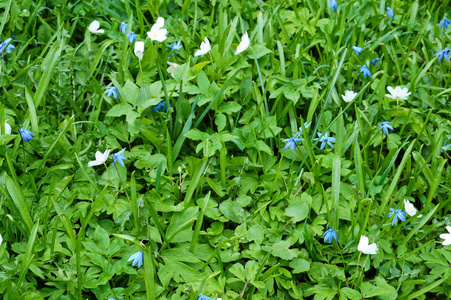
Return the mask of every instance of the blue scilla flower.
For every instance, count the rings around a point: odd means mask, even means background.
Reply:
[[[117,161],[120,165],[124,167],[125,166],[122,160],[128,160],[123,156],[122,155],[126,149],[127,148],[124,148],[118,152],[114,154],[113,155],[113,161],[114,159],[113,163],[112,168],[116,162]]]
[[[329,228],[323,235],[324,239],[324,243],[325,242],[331,243],[334,238],[336,242],[337,240],[337,235],[333,228]]]
[[[394,18],[394,14],[392,9],[389,7],[386,8],[388,18],[392,18],[392,19]]]
[[[117,300],[114,298],[108,298],[108,300]]]
[[[329,0],[330,8],[333,9],[337,9],[337,4],[336,0]]]
[[[386,121],[381,123],[380,123],[377,129],[378,130],[382,129],[382,132],[388,136],[389,132],[388,129],[389,129],[393,131],[394,129],[391,124],[390,122]]]
[[[332,142],[334,142],[337,140],[333,137],[329,137],[327,132],[323,135],[319,132],[317,132],[317,135],[320,137],[315,139],[316,140],[320,139],[319,140],[321,143],[322,141],[321,145],[320,150],[323,150],[325,148],[326,142],[332,149],[333,147]]]
[[[180,39],[179,41],[174,43],[171,48],[171,51],[176,50],[180,50],[182,47],[181,42],[182,42]]]
[[[303,126],[299,127],[299,131],[294,135],[294,138],[296,138],[302,135],[302,127]],[[307,123],[306,121],[304,124],[304,128],[306,128],[306,129],[310,126],[312,122]]]
[[[0,53],[3,53],[3,51],[6,51],[6,53],[11,53],[11,49],[15,49],[16,47],[10,43],[12,40],[12,38],[8,38],[3,42],[0,43]]]
[[[130,44],[131,43],[132,43],[136,41],[138,36],[137,34],[136,34],[132,31],[130,31],[126,36],[126,37]]]
[[[450,20],[445,17],[437,24],[440,25],[440,29],[443,29],[444,26],[446,30],[447,28],[448,30],[448,25],[451,24],[451,20]]]
[[[391,224],[393,227],[399,217],[400,221],[404,221],[406,220],[404,216],[406,215],[406,212],[402,211],[402,209],[394,209],[390,208],[391,213],[388,213],[388,217],[390,218],[394,213],[394,216]]]
[[[117,89],[115,87],[111,86],[106,88],[105,92],[109,97],[113,96],[115,100],[116,98],[117,100],[118,93]]]
[[[377,66],[375,65],[379,62],[380,58],[378,57],[374,59],[369,62],[373,64],[373,66]]]
[[[138,264],[138,268],[140,268],[142,264],[143,258],[143,253],[144,252],[140,251],[136,253],[132,255],[131,255],[127,262],[133,261],[132,264],[132,266],[136,266],[134,265]]]
[[[371,77],[371,74],[367,66],[365,65],[364,65],[359,69],[362,74],[364,77],[365,79],[368,75],[368,77]]]
[[[30,131],[26,129],[22,128],[20,129],[19,130],[20,134],[24,141],[28,142],[28,141],[32,140],[33,135],[34,134]]]
[[[121,22],[120,27],[120,31],[124,34],[126,33],[127,27],[127,23],[123,22]]]
[[[201,294],[200,293],[197,300],[215,300],[215,299],[205,296]]]
[[[363,48],[361,47],[356,46],[352,46],[352,47],[358,57],[359,55],[363,50]]]
[[[438,61],[438,62],[442,62],[441,61],[444,57],[446,61],[449,62],[449,52],[448,54],[449,49],[447,46],[445,49],[441,50],[434,54],[434,58],[435,56],[439,56]]]
[[[165,111],[167,111],[168,107],[164,106],[166,105],[166,101],[165,100],[161,102],[156,105],[153,109],[153,111],[158,111],[162,112],[164,108]],[[172,105],[169,106],[172,107]]]
[[[447,144],[446,143],[448,140],[444,143],[446,144],[442,146],[441,148],[441,152],[449,150],[451,148],[451,144]]]
[[[303,140],[301,138],[293,137],[291,138],[290,138],[282,140],[282,142],[287,143],[284,148],[286,151],[289,148],[291,148],[291,151],[294,153],[297,146],[296,142],[299,142]]]

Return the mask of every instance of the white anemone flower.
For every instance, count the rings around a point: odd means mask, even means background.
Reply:
[[[210,42],[207,37],[205,37],[204,42],[202,42],[200,46],[200,50],[198,50],[195,52],[195,56],[199,56],[203,55],[207,53],[211,50]]]
[[[88,30],[92,33],[104,33],[104,30],[103,29],[99,29],[100,27],[100,23],[96,20],[95,20],[89,25]]]
[[[12,129],[10,125],[5,121],[4,126],[4,131],[5,135],[10,135],[12,131]]]
[[[415,216],[417,214],[417,210],[414,206],[409,200],[405,199],[404,200],[404,204],[406,213],[410,216]],[[420,217],[423,215],[418,216]]]
[[[242,37],[241,41],[236,50],[236,51],[235,55],[240,53],[244,51],[249,47],[250,43],[249,37],[247,32],[245,32],[245,33]]]
[[[144,51],[144,42],[140,41],[135,43],[134,54],[140,59],[138,60],[142,60]]]
[[[365,254],[377,254],[378,248],[376,244],[376,243],[369,245],[369,238],[364,235],[362,235],[359,242],[357,249],[361,252]]]
[[[347,90],[344,95],[341,95],[344,101],[349,103],[350,102],[357,96],[357,93],[356,93],[352,91]]]
[[[105,149],[107,150],[103,153],[102,153],[99,151],[98,150],[95,154],[96,160],[92,161],[91,160],[88,164],[88,168],[89,167],[100,165],[105,163],[108,158],[110,151],[109,149]]]
[[[385,95],[386,97],[397,100],[407,100],[408,96],[412,93],[410,91],[409,93],[407,88],[402,88],[398,86],[394,89],[390,86],[388,86],[387,89],[390,93]]]
[[[441,238],[445,240],[441,243],[445,246],[447,245],[451,245],[451,226],[446,226],[446,228],[449,233],[450,234],[441,234],[440,237]]]
[[[160,17],[159,17],[156,22],[151,28],[151,29],[147,34],[149,38],[153,41],[163,42],[167,38],[166,33],[167,35],[167,30],[162,28],[164,25],[164,18]]]
[[[177,68],[180,67],[177,63],[173,63],[168,61],[167,64],[168,62],[169,68],[168,66],[167,71],[174,79],[174,73]]]

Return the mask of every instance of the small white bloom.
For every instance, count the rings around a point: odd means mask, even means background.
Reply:
[[[450,234],[441,234],[440,237],[441,238],[445,240],[441,243],[446,246],[447,245],[451,245],[451,226],[446,226],[446,228],[449,233]]]
[[[408,215],[411,216],[415,216],[417,212],[417,210],[411,202],[410,204],[410,201],[406,199],[404,199],[405,210]]]
[[[162,28],[164,25],[164,18],[160,17],[159,17],[156,22],[151,28],[151,29],[147,34],[149,38],[153,41],[155,40],[159,42],[162,42],[167,39],[166,38],[167,30]]]
[[[100,27],[100,23],[96,20],[94,21],[89,25],[88,30],[92,33],[104,33],[104,30],[103,29],[99,29]]]
[[[341,95],[342,97],[345,102],[351,102],[357,95],[358,94],[352,91],[347,90],[344,95]]]
[[[377,247],[376,243],[369,245],[369,240],[366,236],[362,235],[359,242],[357,249],[361,252],[365,254],[377,254],[378,247]]]
[[[202,42],[200,46],[200,50],[198,50],[195,52],[195,56],[199,56],[203,55],[207,53],[211,50],[210,43],[207,37],[205,37],[204,42]]]
[[[11,126],[5,121],[4,126],[5,135],[10,135],[12,130]]]
[[[392,99],[401,100],[407,100],[408,96],[412,93],[410,91],[409,93],[407,88],[402,88],[398,86],[394,89],[390,86],[388,86],[387,89],[390,93],[391,94],[386,94],[385,96]]]
[[[135,43],[134,54],[140,59],[138,60],[142,60],[143,56],[144,48],[144,42],[140,41]]]
[[[174,74],[173,74],[175,71],[179,66],[178,64],[167,61],[169,62],[167,62],[169,66],[167,69],[167,72],[171,74],[170,75],[174,78]]]
[[[88,167],[90,167],[100,165],[105,163],[108,158],[110,151],[109,149],[105,149],[107,150],[103,153],[102,153],[99,151],[98,150],[95,154],[96,159],[95,161],[91,161],[88,163]]]
[[[247,31],[242,37],[241,41],[237,48],[235,55],[240,53],[244,51],[249,47],[250,43],[250,42]]]
[[[3,240],[1,233],[0,236],[0,246],[2,244]]]

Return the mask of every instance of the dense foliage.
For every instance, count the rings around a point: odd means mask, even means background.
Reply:
[[[449,44],[451,31],[449,1],[348,0],[253,1],[249,0],[65,1],[2,0],[0,4],[1,61],[0,146],[0,294],[3,299],[206,299],[411,299],[451,298],[451,275],[451,169],[448,163],[451,133]]]

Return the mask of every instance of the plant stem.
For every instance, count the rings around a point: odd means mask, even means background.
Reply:
[[[356,271],[354,275],[354,278],[352,283],[352,287],[354,287],[354,283],[356,278],[357,278],[358,273],[358,269],[359,265],[362,252],[360,252],[359,255],[357,264]]]
[[[131,201],[129,197],[125,186],[122,180],[120,175],[116,164],[114,164],[114,166],[116,170],[122,185],[123,186],[127,197],[129,201],[130,203]]]

